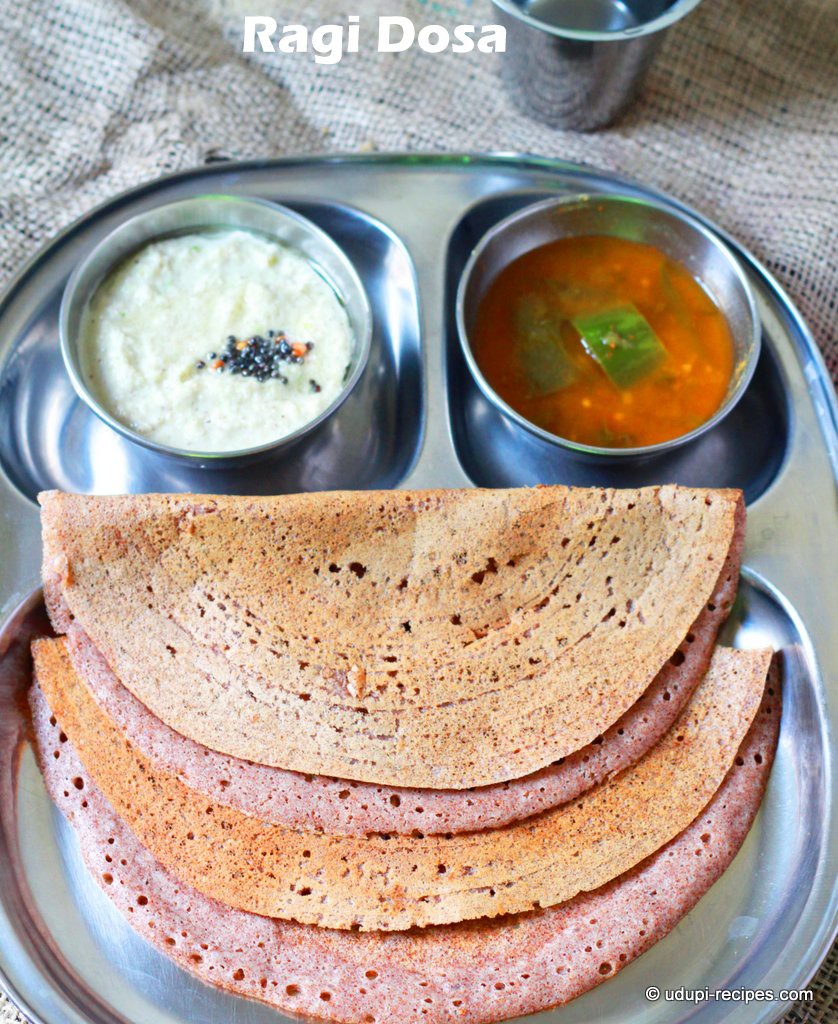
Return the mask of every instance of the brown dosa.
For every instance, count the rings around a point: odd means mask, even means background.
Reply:
[[[337,837],[288,829],[219,805],[148,763],[102,710],[73,669],[62,639],[34,644],[36,676],[58,720],[91,775],[115,809],[161,863],[203,893],[242,910],[334,928],[392,930],[485,917],[555,905],[601,885],[634,866],[688,826],[719,787],[756,712],[764,686],[771,652],[716,649],[709,671],[670,732],[635,765],[575,802],[506,828],[454,836],[403,836]]]
[[[775,751],[780,713],[780,688],[770,679],[761,710],[718,793],[687,830],[630,872],[594,892],[580,895],[558,908],[484,922],[436,927],[407,933],[354,934],[277,921],[230,909],[206,898],[166,871],[137,841],[88,776],[36,688],[32,695],[37,752],[50,794],[77,832],[83,857],[94,878],[137,933],[202,981],[237,994],[261,1000],[283,1011],[350,1024],[422,1019],[429,1024],[486,1024],[531,1013],[564,1003],[610,978],[663,937],[687,914],[730,864],[746,836],[759,807]]]
[[[84,679],[100,706],[155,769],[162,769],[218,803],[277,824],[338,835],[364,835],[374,832],[409,834],[417,830],[428,834],[459,833],[506,825],[568,802],[636,761],[668,731],[707,670],[720,624],[726,619],[736,595],[744,530],[744,513],[712,596],[676,652],[640,699],[596,741],[540,771],[516,780],[468,790],[434,790],[383,786],[322,776],[313,776],[249,762],[213,751],[171,730],[120,684],[101,655],[75,623],[67,632],[67,646],[76,672]]]
[[[74,621],[84,630],[123,684],[168,726],[212,749],[257,763],[386,785],[457,790],[523,777],[593,742],[637,701],[681,643],[710,597],[733,539],[741,493],[666,486],[637,490],[536,489],[335,493],[249,498],[160,495],[102,498],[48,492],[42,496],[45,590],[52,621],[61,633]]]

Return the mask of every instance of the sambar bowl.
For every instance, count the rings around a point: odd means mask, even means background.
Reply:
[[[693,216],[655,201],[616,194],[585,194],[546,199],[518,210],[492,227],[475,246],[461,274],[456,297],[456,324],[461,348],[471,375],[485,398],[509,420],[572,456],[588,461],[616,462],[653,457],[688,444],[714,428],[733,409],[745,391],[754,372],[761,348],[761,330],[756,304],[744,270],[728,246]],[[583,444],[558,435],[534,424],[500,397],[484,376],[472,347],[471,338],[479,303],[498,274],[522,255],[562,238],[589,236],[611,236],[650,245],[685,267],[718,306],[730,328],[734,349],[734,368],[723,402],[712,416],[690,431],[669,440],[638,447],[601,447]]]

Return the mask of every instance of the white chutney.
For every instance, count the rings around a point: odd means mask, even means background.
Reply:
[[[315,419],[341,393],[352,352],[352,333],[345,309],[331,287],[299,252],[263,235],[241,230],[216,230],[178,236],[148,244],[110,274],[97,289],[83,319],[80,351],[83,375],[98,402],[125,426],[157,443],[193,451],[226,452],[264,445],[288,435]],[[232,372],[209,355],[222,356],[230,336],[242,342],[257,336],[267,339],[267,331],[283,331],[290,343],[309,344],[301,363],[291,359],[281,363],[281,375],[265,380]]]

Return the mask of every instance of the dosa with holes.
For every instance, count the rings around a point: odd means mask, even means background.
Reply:
[[[138,934],[199,979],[227,991],[263,1001],[287,1013],[351,1024],[423,1019],[428,1024],[486,1024],[543,1010],[568,1001],[611,977],[662,938],[688,913],[731,863],[746,836],[759,807],[775,752],[780,714],[780,690],[771,677],[760,711],[719,790],[686,830],[653,855],[616,880],[555,908],[489,921],[436,927],[404,933],[356,934],[279,921],[231,909],[205,897],[165,870],[139,842],[92,781],[36,687],[31,696],[37,753],[50,795],[75,828],[83,857],[93,877]]]
[[[664,666],[639,700],[596,741],[540,771],[516,780],[467,790],[433,790],[386,786],[293,772],[285,769],[255,764],[212,751],[170,729],[120,684],[99,652],[75,623],[67,631],[67,647],[75,669],[101,706],[155,770],[161,769],[217,802],[276,824],[339,835],[363,835],[375,832],[409,834],[418,831],[428,834],[459,833],[500,826],[529,817],[575,798],[636,761],[668,731],[708,668],[718,630],[728,614],[736,594],[744,531],[744,509],[724,566],[711,598],[674,655]]]
[[[49,492],[42,495],[45,594],[53,624],[63,634],[74,624],[85,633],[123,685],[169,727],[213,750],[252,762],[306,773],[401,787],[461,789],[519,779],[591,744],[635,704],[682,642],[710,599],[735,535],[742,493],[666,486],[635,490],[535,489],[313,493],[270,498],[163,495],[91,497]]]
[[[460,835],[342,837],[289,829],[216,803],[167,772],[154,768],[105,712],[73,669],[64,640],[42,640],[34,644],[35,676],[58,720],[92,778],[115,809],[159,862],[202,893],[238,909],[330,928],[386,931],[488,917],[555,905],[600,886],[628,870],[683,831],[709,801],[729,769],[760,704],[771,652],[716,649],[708,672],[669,732],[634,765],[578,800],[504,828]]]

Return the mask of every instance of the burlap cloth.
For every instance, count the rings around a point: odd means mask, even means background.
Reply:
[[[272,4],[245,0],[139,0],[0,0],[0,284],[50,235],[103,199],[142,181],[219,156],[247,157],[336,150],[496,150],[528,152],[579,160],[628,174],[685,199],[724,226],[755,252],[786,286],[809,322],[833,372],[838,369],[835,311],[838,276],[838,198],[838,2],[834,0],[708,0],[670,33],[638,103],[617,126],[592,136],[555,132],[530,121],[511,107],[497,78],[497,58],[480,55],[377,55],[369,32],[362,53],[325,68],[305,56],[245,58],[241,55],[241,16],[270,13]],[[277,21],[315,24],[336,19],[342,9],[359,13],[368,29],[378,14],[407,14],[418,22],[491,21],[485,0],[422,4],[416,0],[357,0],[350,4],[285,2]],[[838,1022],[838,949],[834,951],[813,983],[814,1001],[794,1008],[787,1022]],[[0,999],[0,1024],[21,1020]]]

